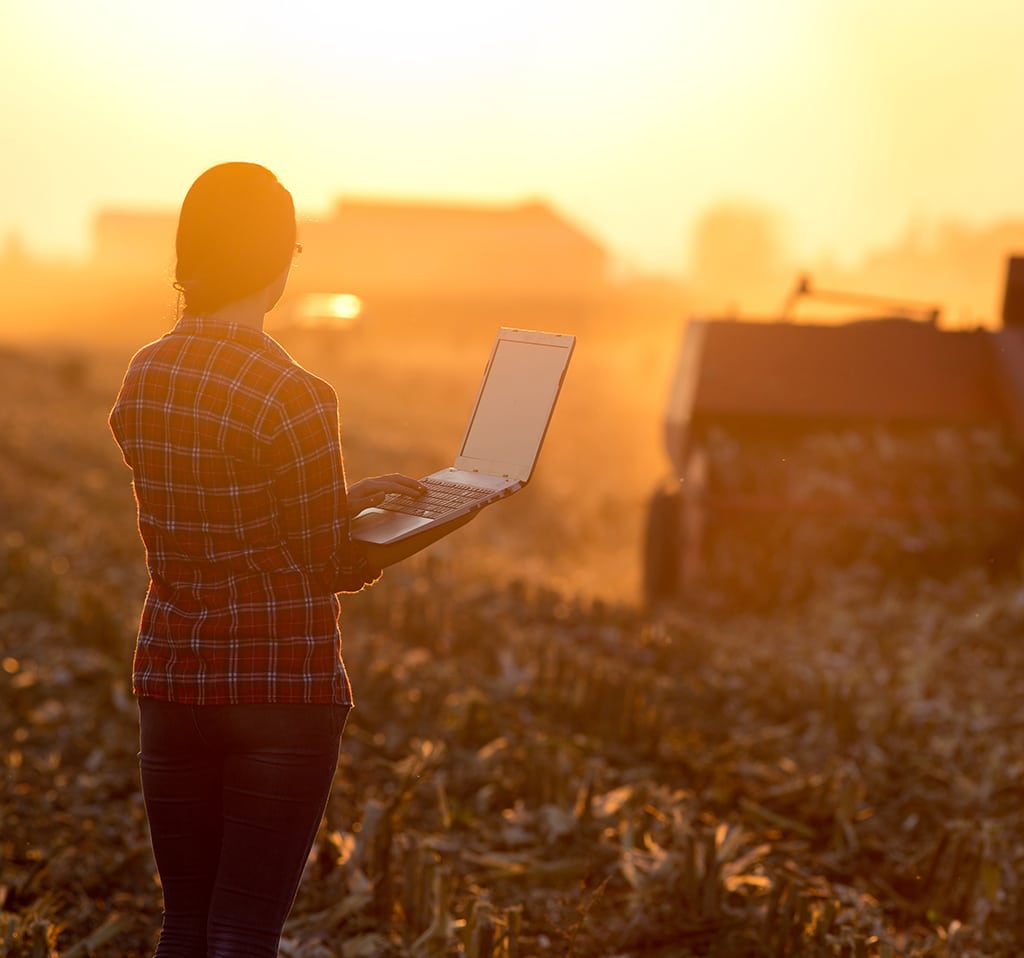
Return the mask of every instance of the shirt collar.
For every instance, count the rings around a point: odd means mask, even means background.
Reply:
[[[270,338],[265,332],[239,323],[185,314],[177,322],[172,332],[208,338],[225,339],[248,343],[249,345],[263,347],[267,345]]]

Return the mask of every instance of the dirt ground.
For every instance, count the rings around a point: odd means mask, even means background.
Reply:
[[[382,583],[344,605],[345,656],[358,695],[331,800],[282,944],[285,956],[576,956],[1014,956],[1024,949],[1021,705],[1024,700],[1024,582],[966,571],[946,579],[835,580],[799,603],[757,613],[721,605],[646,612],[639,603],[641,534],[646,497],[666,469],[659,424],[679,327],[670,315],[644,327],[643,313],[621,304],[594,317],[552,311],[544,327],[579,325],[580,341],[533,484],[425,554],[389,571]],[[0,805],[0,955],[137,957],[151,953],[159,925],[160,896],[136,777],[137,724],[128,681],[133,631],[146,581],[128,482],[104,422],[130,348],[128,341],[100,350],[14,346],[0,351],[0,719],[4,779]],[[447,315],[405,319],[404,330],[383,315],[344,338],[280,332],[286,346],[339,392],[349,475],[434,469],[457,443],[494,326]],[[431,347],[418,319],[442,333]]]

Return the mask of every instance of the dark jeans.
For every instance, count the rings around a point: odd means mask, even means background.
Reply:
[[[347,706],[287,705],[189,706],[143,698],[139,699],[141,736],[140,769],[154,852],[163,890],[165,916],[156,958],[271,958],[276,955],[281,931],[288,914],[326,804],[337,763],[339,743],[349,711]]]

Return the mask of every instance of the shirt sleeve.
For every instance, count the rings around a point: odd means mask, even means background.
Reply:
[[[275,478],[275,495],[281,532],[290,553],[303,570],[328,592],[355,592],[379,578],[381,571],[372,568],[351,539],[345,478],[340,438],[337,397],[329,384],[311,377],[307,380],[289,381],[278,395],[277,417],[270,430],[269,465]]]

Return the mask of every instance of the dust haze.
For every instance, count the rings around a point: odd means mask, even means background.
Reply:
[[[544,203],[458,210],[388,203],[357,208],[351,235],[341,209],[301,224],[303,252],[267,329],[301,362],[337,388],[349,478],[395,470],[421,475],[451,461],[497,325],[576,333],[578,343],[534,478],[526,489],[386,575],[379,585],[345,605],[345,657],[358,689],[335,789],[281,950],[295,956],[345,953],[603,956],[653,954],[1015,956],[1021,953],[1023,819],[1019,799],[1023,606],[1018,572],[999,581],[977,573],[908,585],[882,564],[866,590],[850,582],[773,606],[641,607],[645,519],[670,466],[663,426],[670,381],[689,316],[775,317],[801,272],[823,286],[943,303],[943,321],[995,323],[1006,260],[1022,231],[1013,225],[916,233],[851,267],[794,261],[780,216],[755,206],[717,206],[694,229],[692,257],[681,276],[619,276],[605,247]],[[9,870],[0,889],[0,952],[17,957],[64,954],[151,955],[161,905],[137,781],[137,719],[126,672],[146,578],[129,478],[105,423],[129,355],[175,323],[171,213],[106,215],[87,262],[40,261],[11,241],[0,259],[5,292],[0,318],[0,571],[0,730],[6,742],[2,853]],[[746,457],[718,441],[726,478],[744,493],[785,487],[796,450],[800,483],[838,482],[861,503],[876,477],[921,476],[935,446],[868,429],[813,435],[802,447],[757,433]],[[757,522],[781,520],[786,538],[752,535],[748,513],[717,529],[719,564],[751,592],[764,589],[763,568],[791,577],[793,556],[831,536],[830,516],[789,524],[774,500]],[[960,467],[945,476],[962,502],[999,492],[944,431],[941,445]],[[708,324],[764,332],[764,324]]]
[[[299,220],[303,248],[284,299],[268,317],[267,328],[300,362],[333,384],[341,401],[347,470],[352,479],[383,470],[429,471],[447,463],[459,439],[490,342],[499,324],[577,334],[579,344],[532,484],[524,494],[488,513],[436,551],[454,564],[473,553],[473,566],[591,596],[632,601],[640,592],[643,515],[650,492],[671,471],[663,440],[664,409],[684,323],[690,314],[775,318],[798,276],[809,273],[822,286],[939,303],[946,325],[990,325],[997,315],[1007,254],[1024,246],[1024,222],[1009,221],[979,228],[954,223],[910,229],[894,246],[869,252],[855,265],[798,261],[790,251],[783,214],[755,203],[721,203],[707,210],[691,229],[689,258],[676,276],[621,275],[608,248],[552,205],[541,201],[502,205],[451,206],[396,200],[341,199],[331,211]],[[174,210],[108,210],[96,212],[91,252],[82,262],[39,259],[10,237],[0,257],[0,272],[6,293],[0,319],[0,340],[17,349],[45,350],[113,399],[125,362],[134,350],[172,327],[179,307],[172,285]]]

